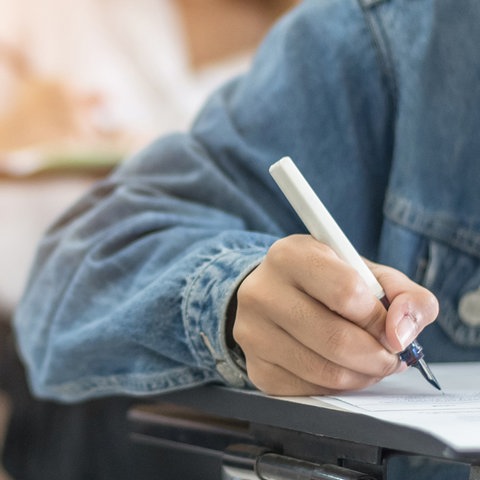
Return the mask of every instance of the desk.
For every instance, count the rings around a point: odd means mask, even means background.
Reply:
[[[460,453],[428,434],[361,415],[341,411],[329,410],[306,404],[299,404],[288,401],[221,387],[202,387],[161,396],[156,403],[133,408],[129,414],[133,440],[151,447],[166,448],[212,458],[210,479],[255,479],[262,478],[270,480],[305,479],[364,479],[387,480],[429,478],[438,477],[421,477],[421,473],[435,469],[453,480],[472,480],[480,478],[480,452]],[[259,459],[266,453],[274,453],[281,464],[275,471],[271,469],[259,476],[253,472],[260,467]],[[329,464],[346,470],[329,474],[316,473],[315,468]],[[298,459],[302,461],[295,475],[288,473]],[[415,471],[405,473],[406,464],[415,464]],[[186,480],[197,479],[194,466]]]

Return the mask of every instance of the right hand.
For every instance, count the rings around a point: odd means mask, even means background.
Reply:
[[[374,264],[368,264],[383,286],[391,305],[388,312],[369,289],[357,272],[343,261],[327,246],[307,235],[294,235],[275,242],[259,266],[244,279],[237,293],[237,308],[232,335],[245,354],[248,376],[255,386],[266,393],[274,395],[319,395],[364,388],[395,372],[406,368],[397,356],[438,313],[438,305],[434,296],[428,290],[413,282],[400,272],[391,268]]]

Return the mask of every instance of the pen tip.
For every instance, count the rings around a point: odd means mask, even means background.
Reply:
[[[423,358],[419,360],[415,366],[418,368],[426,380],[439,391],[443,391],[442,390],[439,383],[430,369],[426,363]]]
[[[442,391],[440,384],[438,382],[435,377],[430,378],[432,379],[428,379],[429,383],[434,386],[437,390]]]

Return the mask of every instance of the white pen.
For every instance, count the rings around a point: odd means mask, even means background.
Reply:
[[[357,270],[370,289],[387,309],[389,305],[388,300],[382,287],[366,264],[303,176],[290,157],[284,157],[271,166],[269,171],[291,205],[305,225],[307,229],[314,238],[331,247],[340,258]],[[414,340],[404,351],[399,354],[400,359],[408,365],[417,368],[428,382],[441,391],[440,386],[424,359],[423,348]]]

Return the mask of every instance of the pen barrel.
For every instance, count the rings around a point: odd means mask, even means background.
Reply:
[[[390,305],[390,303],[387,298],[385,294],[380,298],[379,299],[380,301],[387,311],[389,309]]]
[[[376,278],[343,232],[290,157],[284,157],[271,166],[269,170],[271,175],[309,232],[314,238],[327,245],[343,260],[357,271],[374,294],[379,298],[384,295],[383,290]]]
[[[330,246],[338,256],[358,272],[372,292],[388,310],[389,303],[381,286],[373,274],[328,211],[290,157],[283,157],[270,167],[270,173],[312,236],[316,239]],[[409,366],[414,366],[420,370],[422,374],[431,384],[440,389],[439,385],[423,359],[423,348],[415,341],[399,354],[399,358]]]

